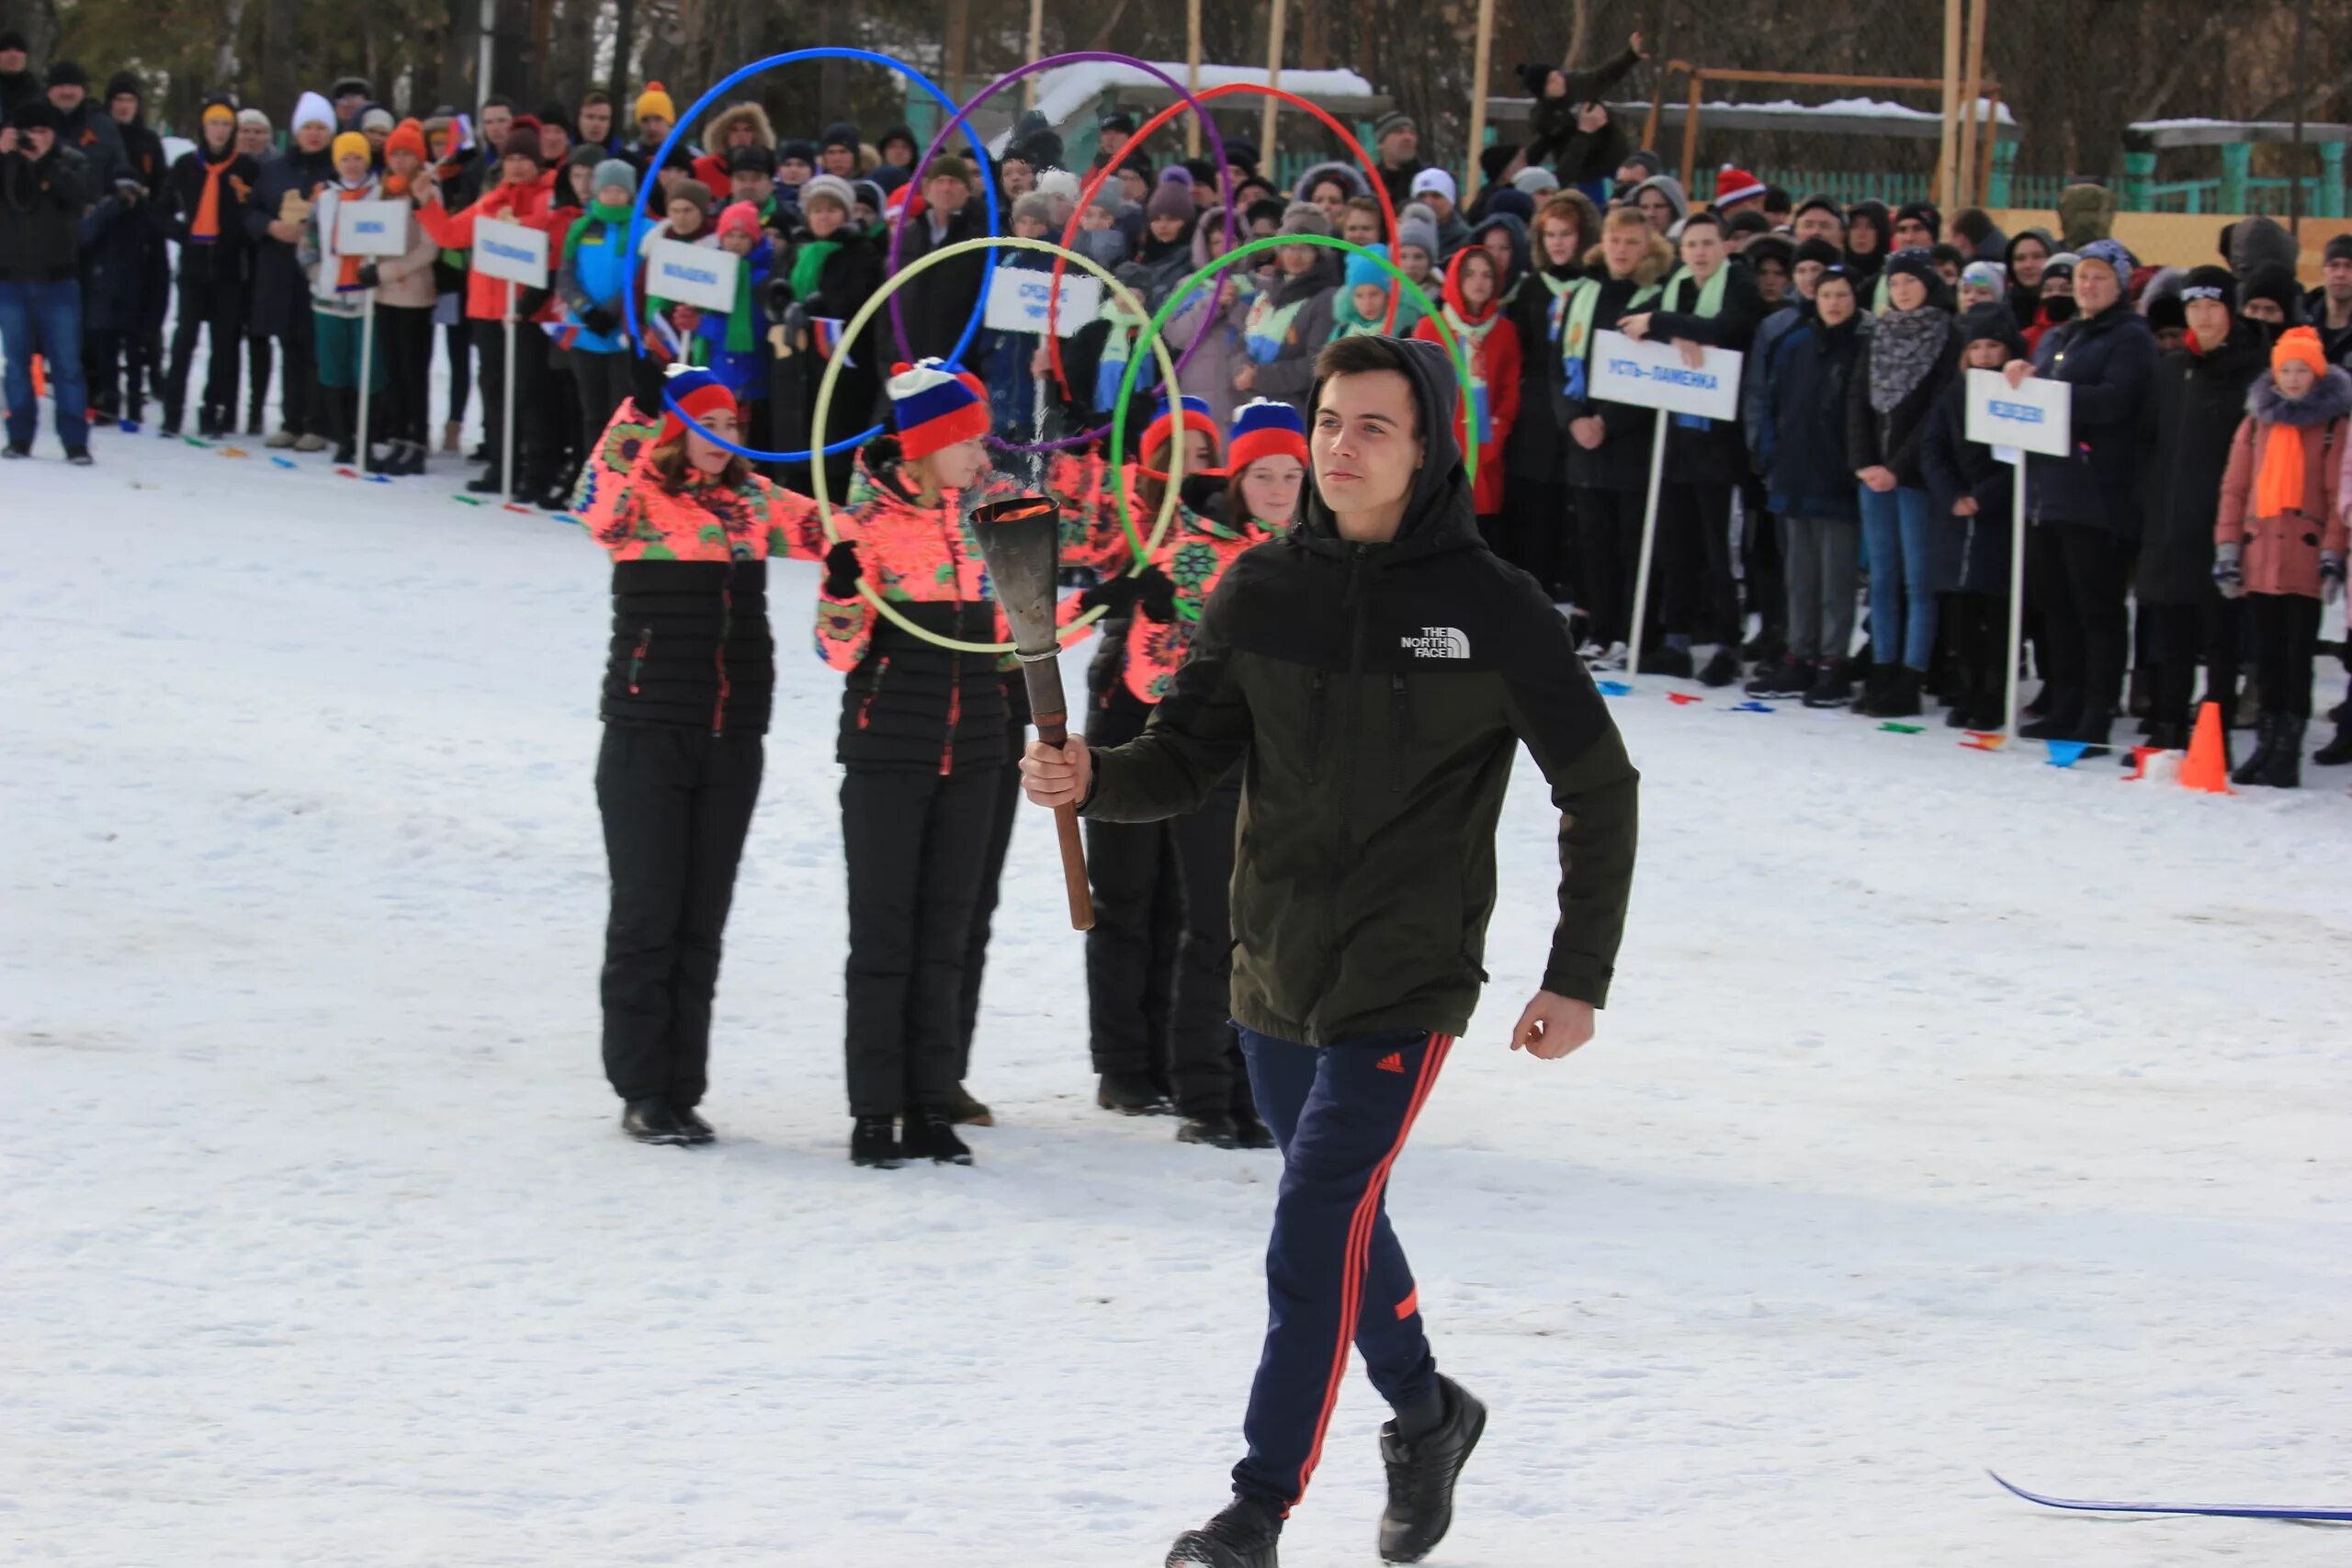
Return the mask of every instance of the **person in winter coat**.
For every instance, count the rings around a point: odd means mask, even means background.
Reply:
[[[177,312],[163,399],[164,433],[178,435],[183,427],[187,391],[199,333],[209,334],[209,358],[198,417],[198,433],[209,440],[234,431],[246,291],[245,273],[250,245],[243,217],[261,174],[258,164],[237,150],[237,110],[228,98],[216,96],[206,101],[199,118],[200,144],[172,165],[162,198],[169,237],[178,248]]]
[[[846,1049],[854,1164],[888,1168],[909,1158],[969,1164],[970,1152],[954,1132],[963,973],[1008,728],[1002,684],[993,659],[943,649],[883,615],[865,596],[867,587],[900,615],[937,634],[973,642],[999,642],[998,615],[964,496],[987,477],[988,394],[976,377],[928,361],[899,367],[886,385],[899,434],[873,439],[861,449],[848,507],[833,516],[838,541],[824,552],[825,575],[817,605],[816,649],[845,679],[838,749],[849,903]]]
[[[2346,521],[2340,505],[2341,471],[2346,457],[2347,418],[2352,418],[2352,375],[2327,364],[2316,332],[2301,325],[2283,333],[2271,350],[2269,372],[2255,379],[2223,478],[2215,530],[2214,581],[2224,597],[2244,597],[2262,708],[2256,750],[2232,776],[2240,784],[2298,788],[2302,743],[2311,711],[2312,669],[2323,602],[2341,600],[2346,575]]]
[[[327,404],[329,431],[335,443],[333,461],[375,471],[374,432],[358,430],[366,296],[372,285],[366,273],[370,257],[345,254],[340,247],[340,208],[345,203],[375,202],[383,198],[371,164],[371,149],[363,132],[352,130],[339,133],[331,146],[338,178],[316,193],[300,251],[311,285],[317,378]],[[367,388],[373,401],[370,423],[375,423],[389,380],[387,356],[379,345],[367,365]],[[414,266],[428,266],[435,248],[427,238],[415,247]]]
[[[978,305],[989,263],[987,254],[978,253],[931,267],[895,298],[905,302],[905,341],[917,357],[948,357],[959,341]],[[944,155],[931,162],[922,184],[923,212],[909,220],[899,265],[909,267],[921,256],[987,232],[985,211],[977,196],[976,178],[969,164],[958,156]],[[882,248],[887,260],[888,246],[886,238]]]
[[[1884,267],[1891,308],[1876,319],[1849,389],[1848,457],[1857,479],[1870,574],[1870,626],[1873,668],[1854,710],[1870,717],[1905,717],[1920,714],[1922,691],[1936,643],[1937,594],[1941,591],[1939,530],[1919,461],[1920,440],[1938,397],[1956,373],[1959,355],[1950,311],[1931,302],[1936,277],[1928,252],[1916,247],[1895,252]]]
[[[30,70],[28,42],[22,31],[13,28],[0,28],[0,125],[5,125],[19,106],[44,96],[43,85],[38,73]]]
[[[1566,476],[1567,438],[1557,419],[1563,368],[1556,341],[1556,314],[1572,285],[1584,275],[1584,255],[1600,242],[1600,211],[1579,190],[1566,190],[1549,197],[1536,217],[1532,271],[1506,306],[1520,342],[1521,368],[1517,417],[1504,448],[1504,517],[1500,555],[1531,574],[1562,604],[1577,600],[1574,524]]]
[[[1484,1406],[1435,1371],[1407,1261],[1379,1211],[1380,1185],[1476,998],[1487,915],[1494,906],[1493,833],[1516,746],[1528,743],[1562,813],[1560,921],[1542,985],[1513,1031],[1514,1043],[1555,1057],[1587,1041],[1606,992],[1632,876],[1637,776],[1552,604],[1482,547],[1458,449],[1452,364],[1435,344],[1352,336],[1324,349],[1309,416],[1313,479],[1298,526],[1228,567],[1170,690],[1141,738],[1108,751],[1031,745],[1022,766],[1030,799],[1114,823],[1159,820],[1197,809],[1237,765],[1244,768],[1234,882],[1231,1016],[1240,1029],[1256,1100],[1285,1158],[1266,1269],[1271,1312],[1228,1506],[1176,1542],[1170,1562],[1272,1563],[1283,1518],[1311,1479],[1352,1336],[1395,1420],[1382,1433],[1391,1498],[1379,1536],[1387,1561],[1419,1562],[1446,1533],[1454,1482],[1484,1422]]]
[[[2332,235],[2323,252],[2322,284],[2305,296],[2303,316],[2320,335],[2323,349],[2331,363],[2342,363],[2352,358],[2352,232]]]
[[[1639,32],[1630,35],[1624,51],[1599,67],[1578,72],[1540,62],[1521,64],[1517,71],[1532,99],[1529,139],[1523,152],[1526,165],[1552,165],[1562,186],[1578,190],[1596,204],[1606,197],[1606,182],[1623,162],[1631,146],[1601,100],[1645,59]]]
[[[39,410],[30,370],[36,355],[48,364],[59,436],[70,462],[89,464],[86,389],[81,354],[81,302],[77,276],[82,211],[87,200],[88,163],[57,140],[57,113],[44,97],[19,102],[0,131],[0,357],[5,357],[7,458],[26,458],[31,452]]]
[[[629,392],[632,367],[626,321],[628,293],[637,260],[628,251],[628,237],[639,184],[637,170],[624,160],[607,157],[597,162],[590,173],[591,198],[585,209],[555,241],[559,265],[555,285],[563,308],[564,333],[578,401],[577,415],[589,451]]]
[[[1255,276],[1238,265],[1229,268],[1195,292],[1169,320],[1165,337],[1182,355],[1205,329],[1208,339],[1193,348],[1179,377],[1182,395],[1200,399],[1221,427],[1230,424],[1235,410],[1246,400],[1235,388],[1236,377],[1248,360],[1241,323],[1247,310],[1236,310],[1245,299],[1254,297],[1257,288]],[[1201,210],[1193,229],[1191,254],[1192,270],[1196,272],[1227,253],[1225,208],[1214,205]],[[1399,323],[1407,318],[1400,309]]]
[[[1149,274],[1144,301],[1155,310],[1193,270],[1191,263],[1193,232],[1197,220],[1190,178],[1180,166],[1163,171],[1146,205],[1145,231],[1135,258]]]
[[[1741,424],[1749,443],[1751,459],[1758,474],[1770,471],[1758,438],[1767,416],[1771,396],[1770,378],[1777,344],[1802,322],[1810,311],[1818,281],[1832,268],[1843,269],[1842,251],[1833,243],[1817,238],[1802,241],[1792,253],[1790,293],[1780,306],[1769,310],[1752,339],[1749,355],[1743,367]],[[1865,310],[1860,331],[1868,331],[1868,314]]]
[[[778,253],[771,231],[763,228],[751,203],[739,201],[725,209],[717,223],[719,248],[741,258],[736,276],[736,306],[729,310],[697,310],[687,346],[688,362],[709,367],[737,397],[741,422],[752,434],[749,444],[762,449],[775,449],[767,404],[771,382],[769,348],[760,310]]]
[[[605,728],[594,778],[612,883],[601,983],[604,1069],[624,1106],[622,1128],[640,1143],[708,1143],[713,1132],[696,1109],[707,1093],[712,1006],[734,880],[760,785],[774,682],[774,646],[766,604],[768,558],[808,552],[811,509],[752,472],[747,461],[691,431],[674,412],[655,418],[627,402],[600,437],[583,471],[580,515],[585,531],[612,555],[613,629],[599,711]],[[708,371],[676,366],[668,383],[678,404],[712,433],[740,440],[733,399]]]
[[[122,418],[135,431],[141,421],[148,386],[162,393],[165,373],[162,333],[171,293],[164,198],[168,163],[160,136],[143,121],[145,88],[137,73],[125,71],[109,78],[103,107],[119,143],[121,155],[109,201],[113,204],[101,233],[85,232],[84,252],[85,358],[94,418],[102,423]]]
[[[1236,299],[1228,315],[1238,314],[1249,362],[1236,373],[1233,383],[1237,393],[1279,398],[1301,409],[1312,383],[1317,352],[1331,339],[1336,297],[1342,275],[1337,250],[1301,243],[1276,248],[1277,270],[1272,282],[1248,299]],[[1318,211],[1295,204],[1286,212],[1281,231],[1284,236],[1331,236],[1331,230]]]
[[[1858,286],[1841,263],[1831,263],[1811,280],[1812,295],[1795,324],[1776,338],[1762,383],[1767,389],[1754,448],[1780,527],[1786,581],[1788,644],[1785,659],[1759,672],[1746,689],[1754,697],[1802,698],[1807,707],[1841,707],[1852,694],[1848,664],[1852,640],[1861,512],[1849,454],[1849,392],[1861,362],[1867,316],[1860,309]]]
[[[1623,317],[1653,309],[1675,261],[1674,250],[1637,209],[1618,207],[1604,219],[1600,243],[1584,256],[1584,274],[1559,300],[1560,323],[1554,333],[1563,367],[1557,418],[1569,435],[1566,474],[1575,498],[1583,608],[1587,611],[1587,642],[1579,651],[1595,662],[1622,665],[1635,630],[1632,603],[1654,430],[1651,410],[1592,398],[1589,392],[1589,359],[1598,333],[1616,329]]]
[[[2124,595],[2129,548],[2141,534],[2138,464],[2140,423],[2157,360],[2153,332],[2123,299],[2123,283],[2133,268],[2131,254],[2119,242],[2097,241],[2079,256],[2073,283],[2080,314],[2048,333],[2030,363],[2014,361],[2003,370],[2013,387],[2036,375],[2069,384],[2071,454],[2062,457],[2028,455],[2028,594],[2041,616],[2041,649],[2048,665],[2041,717],[2018,731],[2028,739],[2077,739],[2106,746],[2122,677],[2127,641]]]
[[[1505,486],[1502,450],[1520,414],[1521,350],[1516,326],[1502,310],[1500,271],[1489,251],[1475,243],[1457,252],[1448,266],[1441,307],[1443,322],[1468,360],[1472,383],[1470,400],[1463,411],[1464,427],[1460,439],[1466,450],[1474,445],[1478,461],[1473,499],[1479,527],[1490,548],[1498,548]],[[1437,319],[1424,319],[1413,331],[1415,339],[1443,344]]]
[[[292,144],[264,166],[243,219],[254,248],[250,319],[252,330],[275,341],[281,367],[281,427],[267,439],[268,446],[311,452],[327,450],[328,412],[317,382],[309,282],[301,268],[299,251],[315,192],[336,178],[330,150],[335,118],[324,96],[306,92],[297,105],[291,126]]]
[[[1690,211],[1690,203],[1679,180],[1670,175],[1656,175],[1638,183],[1622,198],[1625,204],[1640,213],[1650,224],[1653,230],[1671,243],[1679,237],[1679,226]]]
[[[713,190],[723,193],[729,190],[731,172],[730,156],[741,148],[759,147],[773,154],[780,143],[765,108],[756,101],[743,101],[729,107],[711,118],[706,134],[707,152],[695,159],[692,166],[693,176]]]
[[[58,117],[56,131],[60,144],[78,153],[91,168],[87,178],[94,189],[110,189],[127,164],[119,129],[105,103],[91,97],[88,74],[78,62],[69,60],[53,61],[47,74],[46,96]]]
[[[838,378],[820,446],[831,446],[871,426],[882,388],[878,369],[887,353],[887,332],[878,316],[854,342],[839,337],[848,322],[883,284],[883,256],[880,245],[852,222],[853,191],[838,175],[818,175],[803,185],[799,222],[769,277],[772,302],[779,281],[797,311],[798,325],[786,333],[795,353],[776,359],[771,380],[778,389],[772,428],[776,450],[796,450],[808,446],[820,387],[831,359],[844,353],[850,357]],[[845,494],[854,469],[854,452],[844,451],[826,459],[828,480]],[[801,352],[793,332],[806,332],[811,352]],[[805,465],[792,465],[787,480],[806,473]],[[1035,253],[1007,253],[1015,259],[1035,258]]]
[[[1713,642],[1714,652],[1697,676],[1711,688],[1740,679],[1744,620],[1734,574],[1730,529],[1732,492],[1747,471],[1745,446],[1737,422],[1679,414],[1670,424],[1658,521],[1658,554],[1666,643],[1655,664],[1645,658],[1644,667],[1667,675],[1691,675],[1693,643]],[[1747,355],[1763,311],[1751,272],[1727,254],[1721,219],[1710,211],[1686,218],[1679,241],[1681,265],[1668,280],[1656,310],[1629,314],[1617,329],[1634,340],[1674,343],[1689,364],[1707,346]]]
[[[1996,457],[1990,446],[1966,439],[1966,378],[1955,375],[1939,395],[1920,444],[1920,457],[1943,559],[1939,568],[1939,620],[1951,654],[1952,685],[1945,693],[1949,726],[1984,731],[2002,729],[2011,721],[2007,709],[2007,666],[2013,525],[2014,469]],[[1996,370],[2024,354],[2023,336],[2004,305],[1984,302],[1963,310],[1955,331],[1963,368]]]
[[[1846,216],[1845,266],[1864,290],[1864,309],[1872,309],[1876,287],[1891,251],[1892,221],[1885,203],[1868,198],[1850,207]]]
[[[533,335],[518,328],[514,364],[507,364],[504,325],[510,303],[509,284],[476,270],[469,274],[467,300],[488,440],[489,469],[466,488],[479,494],[514,493],[548,501],[556,481],[557,443],[552,435],[545,351]],[[452,213],[444,203],[437,183],[427,180],[417,219],[437,244],[457,251],[473,247],[475,223],[485,217],[549,231],[551,254],[561,237],[553,232],[554,174],[543,157],[537,121],[528,116],[514,118],[501,146],[500,184],[487,187],[473,204]],[[525,323],[536,316],[549,296],[515,288],[511,296],[514,310]],[[509,374],[514,379],[515,451],[504,450],[504,389]]]
[[[382,432],[386,451],[379,468],[389,476],[424,474],[430,446],[431,373],[439,285],[440,252],[413,215],[429,156],[422,124],[412,118],[398,122],[386,140],[379,189],[384,199],[405,203],[408,244],[401,254],[370,259],[358,270],[358,282],[376,290],[376,354],[382,357],[388,376],[380,420],[371,405],[371,420]]]
[[[2030,228],[2009,240],[2002,259],[2006,288],[2005,300],[2021,329],[2030,325],[2041,310],[2044,272],[2052,257],[2060,252],[2054,237],[2041,228]]]
[[[2219,265],[2193,269],[2180,291],[2189,337],[2184,347],[2164,355],[2152,378],[2141,433],[2138,467],[2144,526],[2134,584],[2141,615],[2150,626],[2151,661],[2156,670],[2147,743],[2173,750],[2186,749],[2193,728],[2191,701],[2198,667],[2206,667],[2205,700],[2219,703],[2226,728],[2236,709],[2243,631],[2243,605],[2220,594],[2213,581],[2214,538],[2222,478],[2251,387],[2268,364],[2268,336],[2261,328],[2236,316],[2234,279]]]

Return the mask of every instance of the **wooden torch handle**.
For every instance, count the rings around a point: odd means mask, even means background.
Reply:
[[[1095,921],[1083,846],[1075,806],[1064,805],[1054,809],[1072,930],[1081,931],[1090,931]],[[1035,714],[1034,718],[1041,742],[1060,749],[1067,742],[1066,714]]]

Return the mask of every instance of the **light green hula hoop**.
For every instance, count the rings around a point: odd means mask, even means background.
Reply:
[[[1163,363],[1163,386],[1173,386],[1164,364],[1168,356],[1160,340],[1167,320],[1185,304],[1203,282],[1242,258],[1286,244],[1309,244],[1341,250],[1376,263],[1414,297],[1428,319],[1433,321],[1454,364],[1464,410],[1473,406],[1473,382],[1465,355],[1441,310],[1419,285],[1384,256],[1369,249],[1336,238],[1315,235],[1274,235],[1257,240],[1228,252],[1180,283],[1144,331]],[[1128,405],[1140,368],[1141,357],[1132,355],[1115,397],[1108,460],[1120,508],[1121,521],[1139,556],[1146,553],[1127,516],[1127,496],[1123,462]],[[1179,449],[1170,469],[1169,492],[1172,496],[1182,476],[1182,440],[1170,444]],[[1475,482],[1477,460],[1475,440],[1464,454],[1465,473]],[[1155,534],[1151,547],[1156,549],[1159,536]]]
[[[967,240],[925,254],[888,279],[846,324],[841,341],[852,344],[898,289],[932,266],[967,253],[1001,248],[1025,249],[1062,256],[1101,280],[1140,317],[1144,303],[1098,263],[1046,241],[999,234]],[[1018,651],[1014,643],[978,643],[945,637],[920,626],[881,596],[871,577],[860,577],[859,593],[888,620],[915,637],[952,651],[993,654]],[[1122,524],[1136,551],[1136,573],[1139,573],[1163,540],[1176,512],[1182,472],[1182,441],[1178,443],[1166,493],[1148,544],[1137,539],[1126,511],[1125,484],[1117,485]],[[822,432],[846,355],[837,353],[827,363],[812,410],[812,432]],[[812,463],[812,487],[828,544],[839,542],[824,462]],[[1160,337],[1156,321],[1148,335],[1165,386],[1176,386],[1176,363]],[[1098,620],[1105,611],[1098,606],[1059,630],[1064,641]],[[1139,356],[1128,367],[1130,385]]]

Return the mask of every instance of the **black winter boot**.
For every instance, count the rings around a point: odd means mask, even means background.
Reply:
[[[1379,1551],[1385,1562],[1416,1562],[1439,1545],[1451,1526],[1455,1482],[1482,1435],[1487,1414],[1483,1404],[1450,1379],[1441,1376],[1438,1381],[1446,1416],[1439,1427],[1408,1443],[1399,1437],[1393,1420],[1382,1426],[1380,1446],[1386,1474],[1388,1498],[1379,1529]]]
[[[686,1134],[685,1142],[695,1145],[707,1144],[715,1141],[716,1134],[711,1125],[692,1108],[679,1106],[673,1102],[672,1109],[676,1119]]]
[[[1803,696],[1811,687],[1814,678],[1805,666],[1792,656],[1785,657],[1765,666],[1744,687],[1747,695],[1757,698],[1793,698]]]
[[[1164,1568],[1187,1568],[1191,1565],[1204,1565],[1208,1568],[1278,1568],[1278,1542],[1283,1521],[1276,1513],[1253,1500],[1237,1497],[1200,1529],[1186,1531],[1177,1539],[1164,1561]]]
[[[1213,1111],[1188,1117],[1178,1126],[1175,1135],[1178,1142],[1204,1145],[1224,1149],[1238,1147],[1238,1133],[1232,1117],[1223,1111]]]
[[[2271,753],[2275,746],[2278,721],[2278,716],[2266,711],[2259,714],[2256,724],[2256,739],[2255,748],[2231,775],[2232,783],[2243,786],[2253,786],[2267,784]]]
[[[862,1116],[855,1119],[851,1143],[850,1156],[854,1165],[882,1169],[897,1169],[902,1164],[901,1152],[892,1118],[886,1116]]]
[[[1804,691],[1802,698],[1804,706],[1814,709],[1831,709],[1846,706],[1852,697],[1852,684],[1843,660],[1825,659],[1819,661],[1811,685]]]
[[[2019,727],[2018,738],[2029,739],[2074,739],[2083,716],[2083,704],[2080,693],[2047,687],[2036,700],[2041,704],[2041,717]]]
[[[1880,702],[1871,710],[1871,716],[1897,719],[1917,716],[1922,711],[1920,690],[1923,672],[1899,665],[1890,671]]]
[[[905,1121],[901,1146],[906,1158],[968,1166],[974,1162],[971,1152],[956,1133],[950,1110],[936,1107],[910,1112]]]
[[[1164,1094],[1152,1081],[1148,1074],[1135,1072],[1113,1072],[1101,1075],[1098,1089],[1098,1106],[1125,1115],[1165,1114],[1171,1109]]]
[[[1718,688],[1731,684],[1740,679],[1742,668],[1737,651],[1732,645],[1720,645],[1697,677],[1701,683],[1711,688]]]
[[[1231,1114],[1236,1136],[1235,1147],[1247,1150],[1270,1150],[1278,1146],[1272,1132],[1252,1109],[1237,1107]]]
[[[2292,789],[2300,787],[2301,750],[2307,722],[2303,717],[2279,714],[2275,719],[2273,746],[2261,782],[2273,788]]]
[[[2339,718],[2335,737],[2312,756],[2312,762],[2321,766],[2337,766],[2352,761],[2352,723]]]
[[[654,1098],[631,1101],[627,1104],[620,1123],[628,1136],[641,1143],[662,1145],[683,1145],[691,1141],[691,1134],[671,1105],[664,1100]]]

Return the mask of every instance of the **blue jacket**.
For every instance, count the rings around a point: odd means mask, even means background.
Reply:
[[[2138,312],[2120,302],[2095,317],[2076,318],[2053,328],[2041,341],[2034,360],[2036,375],[2066,382],[2072,389],[2071,453],[2063,458],[2030,455],[2028,504],[2030,522],[2074,522],[2099,527],[2131,540],[2141,536],[2138,439],[2143,406],[2150,392],[2159,356],[2153,331]]]
[[[621,353],[628,345],[616,321],[625,313],[624,294],[634,260],[628,248],[628,224],[609,225],[592,218],[579,243],[559,266],[557,287],[566,324],[578,329],[571,346],[590,353]],[[616,319],[616,330],[601,333],[590,330],[583,318],[592,310],[602,310]],[[566,236],[559,232],[552,239],[560,253]]]
[[[752,348],[745,353],[730,353],[725,346],[732,312],[702,311],[695,333],[707,343],[704,363],[741,400],[764,400],[769,394],[768,356],[765,336],[767,323],[761,318],[756,302],[762,299],[775,254],[771,241],[763,237],[741,261],[750,276],[748,297],[752,302]]]
[[[1778,338],[1767,373],[1770,391],[1753,441],[1775,514],[1812,519],[1859,521],[1858,482],[1847,453],[1847,394],[1860,362],[1862,340],[1859,315],[1834,329],[1824,327],[1817,315],[1808,312]]]

